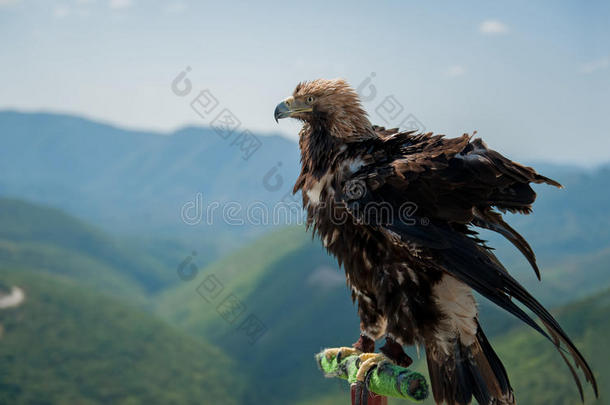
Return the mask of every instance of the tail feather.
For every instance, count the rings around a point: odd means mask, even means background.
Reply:
[[[510,384],[506,370],[504,366],[490,344],[477,321],[477,340],[490,366],[491,367],[499,385],[501,392],[512,392],[512,388]]]
[[[480,405],[515,405],[515,400],[506,370],[493,350],[479,326],[476,339],[471,345],[465,346],[456,335],[452,346],[453,350],[449,353],[433,343],[427,345],[426,352],[430,381],[436,404],[461,405],[471,404],[473,397]]]
[[[525,257],[533,268],[538,280],[541,280],[540,272],[536,262],[536,258],[532,248],[529,244],[520,234],[504,221],[500,214],[489,209],[475,209],[474,213],[475,217],[473,221],[474,225],[494,231],[500,234],[510,241]]]
[[[582,385],[573,366],[564,354],[569,352],[576,366],[581,369],[587,381],[591,383],[596,397],[598,396],[598,388],[592,370],[574,344],[549,312],[509,274],[502,267],[498,266],[494,258],[487,252],[465,238],[460,239],[456,237],[453,241],[453,248],[443,251],[447,272],[471,287],[476,291],[502,308],[510,312],[536,330],[552,342],[561,353],[571,371],[582,397]],[[526,313],[513,301],[521,302],[538,317],[546,330],[546,332]]]

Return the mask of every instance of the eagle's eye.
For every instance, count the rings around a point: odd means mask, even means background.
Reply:
[[[312,96],[308,96],[306,99],[306,103],[308,104],[312,104],[314,100],[314,97]]]

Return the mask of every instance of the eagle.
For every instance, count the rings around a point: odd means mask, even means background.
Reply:
[[[276,106],[274,120],[291,117],[302,122],[299,138],[301,169],[292,192],[301,192],[308,225],[344,269],[348,285],[360,319],[360,336],[350,349],[363,354],[375,352],[375,340],[386,338],[379,355],[407,368],[413,361],[403,350],[403,346],[416,345],[425,349],[431,389],[437,404],[470,404],[474,396],[479,404],[514,405],[516,400],[505,368],[486,337],[479,321],[474,291],[512,314],[544,336],[556,347],[568,366],[584,402],[583,389],[577,371],[579,367],[598,397],[597,383],[587,362],[555,319],[507,270],[484,241],[478,237],[477,228],[495,231],[509,240],[527,259],[540,280],[540,275],[533,250],[525,239],[503,220],[505,212],[529,214],[536,195],[530,184],[542,183],[561,188],[559,183],[490,149],[481,139],[467,134],[454,138],[427,133],[389,129],[371,124],[355,90],[343,79],[318,79],[299,83],[292,94]]]

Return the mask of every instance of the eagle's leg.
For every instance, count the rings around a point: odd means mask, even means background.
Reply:
[[[374,352],[375,346],[375,341],[366,335],[365,334],[361,334],[358,340],[351,347],[347,347],[331,348],[325,350],[325,353],[328,358],[335,357],[339,363],[342,358],[355,354],[359,355],[365,353],[370,353]]]
[[[407,368],[413,363],[413,359],[405,353],[401,344],[396,341],[389,333],[386,337],[386,341],[384,345],[379,349],[383,354],[396,365]]]
[[[360,334],[359,338],[352,346],[364,353],[370,353],[374,352],[375,346],[375,340],[381,336],[385,331],[386,323],[385,318],[377,306],[375,297],[370,295],[366,295],[361,292],[358,292],[358,313],[361,321],[360,324]]]

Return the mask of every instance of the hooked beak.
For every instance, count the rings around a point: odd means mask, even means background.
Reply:
[[[274,112],[274,117],[277,123],[279,119],[290,117],[296,114],[301,113],[312,112],[312,107],[304,102],[291,96],[286,99],[277,105]]]
[[[277,105],[274,112],[274,117],[276,121],[276,123],[279,122],[279,119],[290,117],[291,111],[289,105],[285,102],[287,101],[283,101]]]

